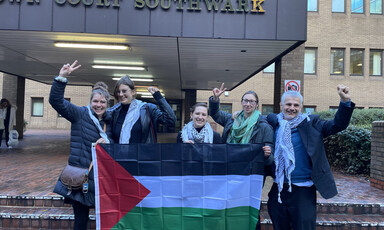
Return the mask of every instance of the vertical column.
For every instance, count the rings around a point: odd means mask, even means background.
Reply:
[[[23,138],[24,113],[24,109],[25,89],[25,80],[24,78],[11,75],[7,74],[3,74],[3,78],[2,97],[5,98],[9,100],[11,104],[17,107],[16,114],[16,130],[17,130],[19,134],[19,138]]]
[[[16,122],[17,120],[16,129],[19,134],[19,139],[22,139],[23,137],[24,121],[24,112],[25,92],[25,78],[19,77],[17,77],[17,92],[16,105],[18,109],[17,108],[16,115]]]
[[[196,95],[197,91],[195,90],[185,90],[184,108],[184,124],[189,122],[190,120],[190,109],[195,103],[196,105],[196,100],[197,96]],[[183,126],[183,124],[182,123],[181,130]]]
[[[281,88],[284,87],[284,84],[282,84],[281,68],[282,68],[281,64],[282,62],[281,58],[278,58],[275,63],[274,82],[274,96],[273,100],[274,104],[273,112],[275,113],[279,113],[280,111],[280,99],[284,90],[282,92]]]
[[[280,104],[281,97],[284,92],[285,80],[300,80],[300,92],[304,97],[304,63],[305,45],[303,44],[290,52],[283,57],[278,59],[275,63],[275,71],[274,94],[274,113],[280,112],[280,107],[279,102]]]
[[[379,189],[384,190],[384,121],[376,121],[372,123],[372,129],[371,150],[371,154],[370,175],[370,185]]]

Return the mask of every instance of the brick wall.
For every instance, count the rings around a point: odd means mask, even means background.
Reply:
[[[372,130],[371,153],[371,167],[370,171],[371,177],[370,182],[371,186],[384,190],[384,121],[376,121],[372,123]]]
[[[52,107],[49,103],[49,94],[51,85],[41,83],[29,80],[26,80],[26,87],[25,100],[24,107],[25,105],[24,116],[25,120],[28,122],[27,128],[37,129],[69,129],[71,124],[65,118],[57,116],[59,115]],[[85,106],[89,104],[90,97],[91,91],[91,87],[87,86],[67,86],[64,97],[70,99],[70,102],[78,106]],[[43,98],[44,108],[44,113],[42,117],[31,116],[32,108],[31,109],[32,102],[32,98]]]

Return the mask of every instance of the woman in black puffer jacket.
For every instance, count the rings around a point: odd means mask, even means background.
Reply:
[[[50,94],[49,101],[53,108],[63,117],[72,123],[71,129],[70,154],[67,164],[83,168],[89,168],[92,161],[92,156],[91,149],[92,143],[109,143],[108,135],[111,131],[110,123],[111,119],[110,114],[106,112],[108,102],[110,96],[105,83],[100,82],[95,84],[91,94],[90,104],[87,106],[79,107],[64,99],[64,93],[67,82],[66,77],[72,72],[81,67],[76,60],[72,65],[66,64],[61,68],[59,76],[53,82]],[[95,191],[93,169],[89,174],[89,191],[84,193],[82,189],[69,191],[61,182],[59,179],[53,191],[65,197],[65,202],[72,204],[75,217],[74,229],[86,229],[88,221],[89,209],[95,206]]]

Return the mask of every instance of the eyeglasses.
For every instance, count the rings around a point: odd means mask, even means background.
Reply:
[[[251,105],[256,105],[256,101],[255,100],[251,100],[243,99],[242,102],[243,105],[245,105],[249,103]]]

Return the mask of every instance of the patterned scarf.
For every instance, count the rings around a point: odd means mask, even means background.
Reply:
[[[182,131],[181,138],[182,136],[182,141],[184,142],[188,140],[192,140],[196,143],[213,143],[213,131],[209,123],[207,122],[202,129],[198,132],[193,125],[193,121],[190,121],[189,123],[185,125]]]
[[[253,129],[257,122],[261,111],[255,110],[252,115],[247,118],[244,117],[244,111],[243,111],[236,117],[234,121],[229,136],[228,134],[227,143],[229,143],[248,144],[252,134]]]
[[[292,144],[291,135],[291,130],[297,127],[304,119],[310,120],[309,113],[304,114],[300,113],[296,117],[291,120],[285,120],[282,112],[277,115],[279,126],[277,132],[275,146],[275,157],[276,173],[275,171],[276,178],[276,182],[278,185],[278,192],[279,190],[278,199],[279,203],[282,203],[280,193],[282,191],[284,180],[284,173],[288,180],[289,188],[289,192],[293,191],[292,190],[291,185],[291,174],[295,167],[295,160],[294,149]]]

